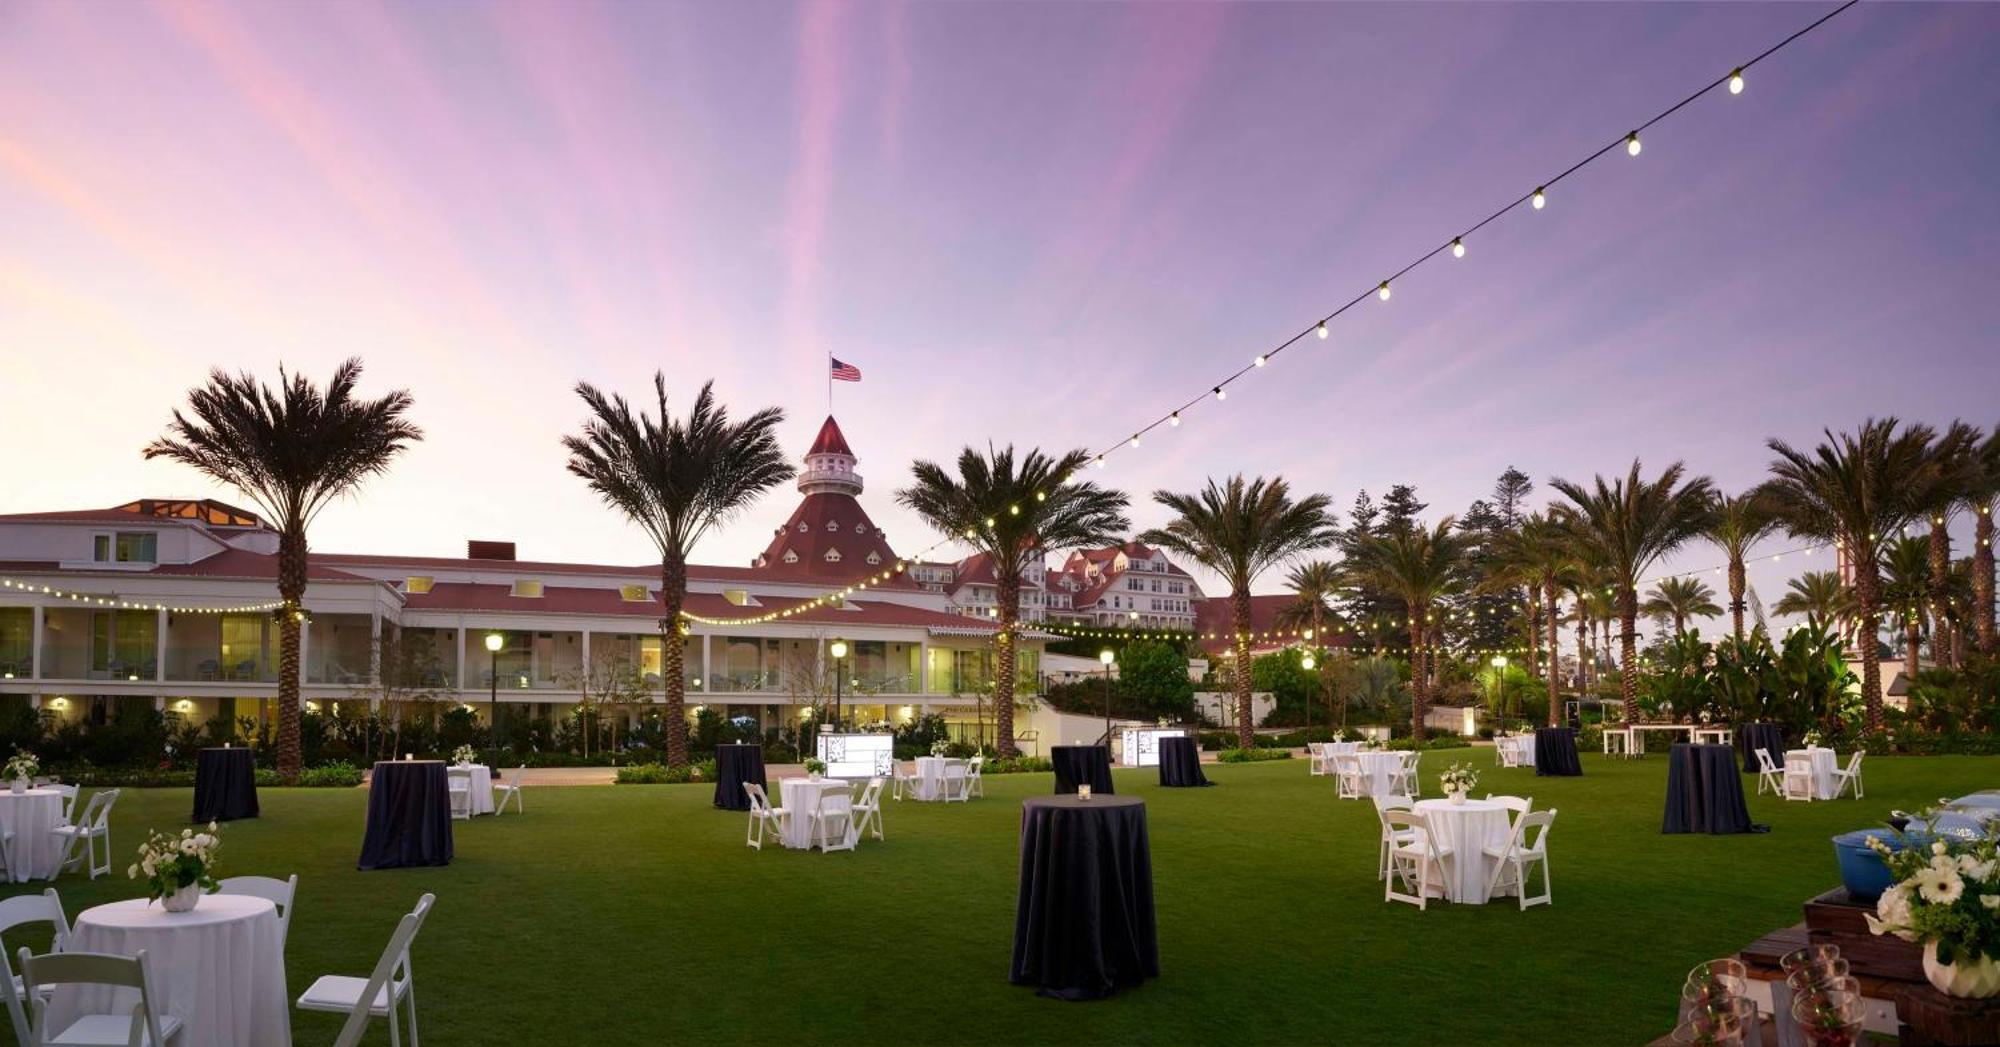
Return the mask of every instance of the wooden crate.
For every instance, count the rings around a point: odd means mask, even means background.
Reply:
[[[1919,946],[1891,936],[1876,936],[1868,930],[1864,917],[1874,913],[1873,905],[1854,901],[1843,886],[1824,893],[1808,901],[1805,906],[1807,934],[1813,944],[1830,943],[1839,946],[1854,975],[1896,980],[1921,982],[1925,980],[1921,964],[1922,951]]]
[[[1898,1015],[1902,1023],[1900,1043],[1917,1047],[1957,1047],[2000,1043],[2000,1001],[1958,999],[1945,996],[1927,984],[1904,986],[1896,998]]]

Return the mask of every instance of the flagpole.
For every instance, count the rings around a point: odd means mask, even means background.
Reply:
[[[832,376],[833,364],[833,358],[829,352],[826,371],[827,379],[827,395],[828,413],[831,418],[832,412],[832,396],[833,380]]]

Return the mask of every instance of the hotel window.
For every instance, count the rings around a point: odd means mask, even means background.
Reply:
[[[866,562],[871,565],[880,565],[881,559],[879,553],[871,551],[867,557]]]
[[[750,604],[749,590],[741,589],[728,589],[723,592],[723,596],[728,603],[737,606],[745,606]]]
[[[798,562],[798,557],[796,551],[788,549],[782,558],[783,562],[789,564]]]
[[[649,601],[649,593],[646,585],[624,585],[619,587],[621,600],[625,602],[642,603]]]
[[[410,576],[405,579],[403,589],[406,594],[427,594],[433,589],[434,579],[429,576]]]
[[[151,532],[119,532],[115,534],[98,534],[94,536],[93,558],[96,562],[157,563],[157,536]]]
[[[838,563],[841,559],[841,555],[837,549],[829,548],[824,555],[824,560],[830,563]]]
[[[866,523],[857,523],[855,526],[855,530],[857,534],[866,534],[868,529]]]
[[[833,521],[829,520],[826,525],[826,530],[829,532],[839,532],[840,526],[837,521]]]
[[[513,583],[509,594],[515,597],[537,599],[543,596],[543,583],[537,580],[517,579]]]

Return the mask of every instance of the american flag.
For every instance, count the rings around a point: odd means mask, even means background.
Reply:
[[[855,382],[861,381],[862,375],[860,368],[830,357],[830,376],[832,380]]]

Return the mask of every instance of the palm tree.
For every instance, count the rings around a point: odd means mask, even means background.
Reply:
[[[1704,582],[1695,577],[1672,576],[1658,581],[1651,596],[1641,607],[1642,612],[1653,617],[1672,621],[1676,637],[1685,631],[1688,618],[1707,618],[1720,615],[1724,609],[1714,602],[1714,591]]]
[[[1969,464],[1969,477],[1963,493],[1963,504],[1974,516],[1975,529],[1972,555],[1973,623],[1981,651],[1988,656],[2000,654],[2000,630],[1996,630],[1995,583],[1994,516],[2000,509],[2000,425],[1995,425],[1974,453]]]
[[[1787,591],[1773,608],[1779,615],[1802,615],[1824,627],[1838,626],[1844,631],[1852,616],[1852,597],[1835,571],[1810,571],[1788,582]]]
[[[1966,422],[1954,421],[1934,444],[1928,470],[1933,475],[1926,485],[1928,500],[1922,508],[1929,522],[1928,545],[1929,578],[1925,594],[1931,622],[1931,644],[1934,663],[1942,667],[1954,664],[1950,599],[1953,571],[1949,532],[1950,523],[1980,480],[1979,443],[1982,431]]]
[[[1591,488],[1557,478],[1551,485],[1571,503],[1561,508],[1566,528],[1585,557],[1608,570],[1622,625],[1620,667],[1621,694],[1627,722],[1638,718],[1636,687],[1638,592],[1638,578],[1654,563],[1700,534],[1707,524],[1715,492],[1707,477],[1684,479],[1685,468],[1679,461],[1667,467],[1655,481],[1642,478],[1640,462],[1635,459],[1626,478],[1609,480],[1599,475]]]
[[[1321,665],[1317,678],[1323,691],[1328,676],[1324,649],[1326,645],[1325,619],[1334,613],[1331,605],[1341,592],[1341,571],[1335,563],[1325,560],[1313,560],[1296,566],[1289,572],[1287,580],[1295,595],[1294,600],[1280,611],[1277,622],[1283,627],[1307,629],[1310,645],[1321,652],[1318,660]],[[1306,727],[1310,729],[1312,703],[1309,699],[1306,704]]]
[[[296,783],[300,765],[300,631],[306,614],[301,603],[308,583],[308,525],[330,502],[383,471],[409,444],[423,439],[421,429],[404,418],[413,401],[407,391],[395,390],[376,400],[357,399],[353,393],[363,369],[358,357],[339,364],[324,390],[281,367],[278,388],[267,387],[248,373],[232,375],[212,369],[205,385],[189,392],[189,415],[176,410],[165,434],[142,449],[145,459],[164,458],[188,465],[250,497],[278,533],[279,715],[276,763],[286,783]]]
[[[714,398],[711,382],[703,384],[685,420],[669,417],[664,372],[655,372],[657,417],[634,411],[622,395],[608,394],[582,381],[575,389],[590,411],[580,434],[563,437],[568,471],[582,479],[608,505],[623,513],[652,539],[660,555],[662,613],[658,623],[663,646],[664,719],[669,766],[687,766],[689,759],[685,697],[684,647],[687,627],[681,622],[687,589],[687,562],[697,542],[712,529],[746,509],[763,493],[795,475],[774,434],[784,415],[778,407],[760,409],[738,424]]]
[[[1777,530],[1779,526],[1770,506],[1754,490],[1742,495],[1718,498],[1705,536],[1724,551],[1727,559],[1727,581],[1733,636],[1739,643],[1745,640],[1745,618],[1747,581],[1745,566],[1747,554],[1756,543]]]
[[[942,533],[958,536],[990,560],[995,576],[998,606],[994,700],[999,756],[1017,756],[1013,721],[1022,574],[1040,570],[1047,550],[1099,544],[1113,540],[1131,527],[1125,511],[1129,503],[1126,495],[1071,478],[1090,462],[1089,452],[1076,450],[1054,459],[1035,449],[1018,457],[1012,446],[983,454],[967,446],[958,459],[956,477],[935,462],[915,461],[912,485],[897,492],[897,499]]]
[[[1138,540],[1178,553],[1220,575],[1230,588],[1234,637],[1235,670],[1231,675],[1236,698],[1239,747],[1253,747],[1250,681],[1251,586],[1265,570],[1294,556],[1333,544],[1337,538],[1327,496],[1314,493],[1294,501],[1283,478],[1245,480],[1239,473],[1220,486],[1211,478],[1203,491],[1184,494],[1162,490],[1154,491],[1153,499],[1176,515],[1165,527],[1148,530]]]
[[[1932,461],[1934,430],[1926,424],[1902,425],[1898,420],[1869,418],[1853,433],[1825,432],[1826,441],[1808,452],[1778,439],[1767,441],[1777,458],[1771,463],[1772,478],[1764,485],[1781,520],[1792,535],[1834,542],[1852,569],[1854,605],[1862,666],[1862,685],[1868,731],[1883,730],[1878,640],[1880,593],[1879,557],[1881,540],[1916,519],[1930,499],[1924,484]]]
[[[1887,542],[1881,553],[1881,568],[1884,576],[1882,594],[1886,609],[1902,619],[1905,646],[1904,673],[1906,680],[1914,683],[1920,664],[1919,652],[1925,621],[1925,611],[1930,589],[1930,542],[1925,538],[1905,535]],[[1934,620],[1931,628],[1934,637],[1939,627]]]
[[[1420,526],[1394,530],[1362,541],[1350,553],[1349,570],[1357,579],[1402,599],[1407,611],[1411,653],[1413,737],[1423,739],[1430,692],[1428,647],[1437,610],[1442,601],[1465,590],[1471,584],[1473,536],[1454,529],[1454,519],[1448,515],[1428,530]]]
[[[1547,652],[1545,677],[1551,726],[1560,722],[1559,663],[1559,597],[1580,574],[1574,555],[1564,540],[1561,527],[1544,512],[1527,516],[1517,528],[1505,533],[1497,544],[1495,562],[1503,576],[1511,575],[1527,586],[1530,593],[1540,592],[1539,611],[1545,616]],[[1538,623],[1530,621],[1530,651],[1533,658]],[[1579,622],[1578,660],[1581,666],[1583,656],[1582,628]]]

